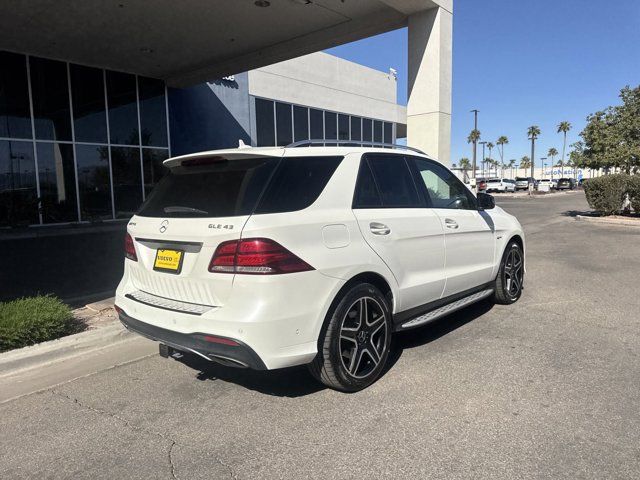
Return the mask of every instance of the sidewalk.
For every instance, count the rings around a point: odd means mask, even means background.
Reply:
[[[0,354],[0,403],[4,402],[85,376],[156,354],[158,348],[156,343],[127,331],[118,320],[113,307],[113,296],[75,310],[73,315],[87,323],[87,331],[58,339]]]

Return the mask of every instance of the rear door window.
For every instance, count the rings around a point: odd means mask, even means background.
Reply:
[[[279,213],[301,210],[310,206],[319,196],[343,159],[341,156],[318,156],[314,157],[286,157],[282,159],[271,180],[255,212],[256,214]]]
[[[139,210],[138,215],[149,217],[180,218],[224,217],[247,215],[252,212],[280,158],[259,158],[242,160],[218,160],[207,165],[185,166],[175,167],[158,183]]]
[[[382,206],[386,208],[395,208],[418,207],[425,206],[419,195],[414,181],[404,156],[389,154],[369,154],[364,156],[362,162],[368,163]],[[371,180],[366,177],[370,174],[366,168],[362,168],[359,175],[363,178],[358,180],[358,187],[354,201],[354,208],[367,208],[366,203],[360,203],[360,198],[376,201],[374,192],[370,185]],[[372,208],[374,204],[367,207]],[[365,192],[366,188],[370,193]]]
[[[382,207],[382,200],[377,186],[368,162],[364,158],[361,162],[359,174],[354,197],[353,208],[358,208],[362,209],[369,208],[378,208]]]

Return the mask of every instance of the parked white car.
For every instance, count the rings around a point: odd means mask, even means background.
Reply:
[[[495,206],[492,196],[480,193],[477,199],[450,170],[421,153],[382,148],[293,146],[286,148],[245,148],[205,152],[165,160],[170,171],[154,189],[126,229],[124,274],[116,293],[116,309],[123,324],[132,331],[160,342],[164,357],[174,349],[232,366],[267,370],[309,363],[311,373],[326,385],[344,392],[365,388],[379,377],[388,357],[392,333],[418,327],[481,299],[490,298],[500,304],[510,304],[521,298],[524,276],[524,233],[516,218]]]
[[[531,177],[516,177],[515,182],[515,186],[516,190],[526,190],[528,189],[530,185],[535,185],[535,181],[536,180]]]
[[[516,185],[514,180],[503,178],[491,178],[487,180],[486,192],[515,192],[516,188]]]
[[[557,189],[557,180],[553,179],[542,179],[538,181],[537,189],[539,190],[543,190],[539,187],[543,186],[544,187],[548,187],[548,191],[549,190]]]

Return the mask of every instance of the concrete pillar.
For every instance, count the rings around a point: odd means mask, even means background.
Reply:
[[[420,149],[445,165],[450,165],[451,129],[451,88],[452,66],[452,24],[453,16],[451,12],[441,7],[437,7],[410,15],[408,23],[408,98],[407,111],[407,145]]]

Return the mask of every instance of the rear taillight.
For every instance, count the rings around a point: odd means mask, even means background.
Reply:
[[[135,249],[134,242],[130,234],[128,232],[125,237],[125,257],[129,259],[137,262],[137,255]]]
[[[209,272],[247,274],[282,274],[314,270],[311,266],[279,244],[273,240],[262,238],[251,238],[247,239],[222,242],[216,250],[211,260],[209,267]]]

